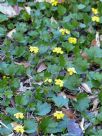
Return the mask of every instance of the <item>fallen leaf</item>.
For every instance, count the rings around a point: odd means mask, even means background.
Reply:
[[[29,7],[25,7],[26,12],[30,15],[31,13],[31,8]]]
[[[102,35],[100,35],[100,41],[102,41]]]
[[[19,62],[21,63],[15,62],[14,63],[18,65],[22,65],[26,68],[27,68],[31,65],[29,64],[31,63],[27,62],[23,61],[25,62]]]
[[[77,100],[76,96],[72,95],[66,95],[67,98],[72,99],[76,101]]]
[[[59,94],[58,92],[58,96],[63,96],[63,98],[66,98],[66,94],[64,92],[60,92]]]
[[[68,121],[67,130],[68,128],[68,135],[71,136],[83,136],[83,132],[78,123],[75,122],[75,120],[72,120],[72,119]]]
[[[76,119],[76,116],[71,109],[68,109],[62,108],[63,113],[69,118],[72,119]]]
[[[88,60],[89,58],[87,54],[87,53],[81,51],[80,53],[83,59]]]
[[[96,32],[96,47],[100,47],[100,43],[99,32]]]
[[[7,33],[7,37],[11,39],[12,41],[13,37],[12,36],[14,35],[12,34],[16,32],[16,29],[15,29],[11,30],[11,31]]]
[[[93,39],[91,43],[92,46],[96,46],[96,39]]]
[[[43,84],[43,81],[38,81],[40,82],[35,82],[32,84],[36,84],[40,86]]]
[[[97,99],[93,100],[93,104],[92,111],[95,111],[96,110],[99,103],[99,100],[96,98]]]
[[[83,91],[88,92],[86,93],[92,94],[91,88],[85,83],[82,83],[80,87],[80,90]]]
[[[20,88],[16,91],[21,92],[25,92],[27,90],[31,90],[32,88],[33,87],[28,87],[23,85],[22,81],[20,84]]]
[[[15,122],[12,122],[11,125],[13,128],[17,126],[19,124]]]
[[[47,66],[42,62],[38,65],[37,69],[37,73],[39,73],[47,69]]]
[[[58,23],[53,16],[52,18],[51,16],[51,23],[56,23],[57,24]]]
[[[96,32],[96,36],[95,39],[92,40],[91,45],[96,47],[100,47],[100,39],[99,32]]]
[[[85,131],[84,125],[85,119],[83,117],[80,123],[80,126],[83,132]]]
[[[0,3],[0,12],[1,12],[9,17],[13,17],[19,14],[20,10],[18,6],[14,7],[11,6],[6,3]],[[19,13],[18,11],[19,9]]]

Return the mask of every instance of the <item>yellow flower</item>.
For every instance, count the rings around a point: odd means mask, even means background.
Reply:
[[[93,22],[99,22],[100,20],[101,19],[97,16],[93,16],[92,19]]]
[[[19,133],[23,134],[24,132],[24,126],[20,125],[16,125],[18,126],[14,127],[14,130],[18,133]]]
[[[47,83],[45,82],[51,83],[52,81],[52,79],[50,79],[46,78],[44,82]]]
[[[39,49],[38,47],[30,46],[29,48],[30,52],[35,53],[35,54],[38,53]]]
[[[6,79],[8,77],[4,75],[3,78],[4,79]]]
[[[92,8],[93,15],[94,13],[95,15],[98,14],[98,9]]]
[[[62,35],[69,34],[70,34],[70,31],[66,29],[62,28],[58,31],[60,31]]]
[[[24,114],[20,112],[17,113],[13,115],[18,119],[20,119],[18,118],[22,119],[24,118]]]
[[[77,39],[73,37],[69,37],[68,39],[69,43],[74,44],[78,43],[77,42]]]
[[[63,87],[64,82],[63,81],[59,79],[55,79],[55,84],[61,87]]]
[[[56,6],[58,4],[58,0],[51,0],[51,2],[52,6]]]
[[[73,74],[77,73],[75,69],[76,68],[71,67],[73,68],[68,68],[67,70],[69,74],[69,75],[73,75]]]
[[[64,117],[64,115],[62,111],[56,111],[53,115],[55,118],[59,120],[59,119],[63,119]]]
[[[53,52],[59,54],[63,54],[62,48],[59,47],[55,47],[53,50]]]

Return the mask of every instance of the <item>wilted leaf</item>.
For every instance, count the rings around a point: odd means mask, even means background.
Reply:
[[[83,52],[81,52],[81,55],[83,59],[88,60],[89,58],[87,53]]]
[[[92,111],[95,111],[97,109],[99,102],[100,101],[96,98],[97,99],[93,100],[93,104]]]
[[[0,12],[1,12],[9,17],[13,17],[19,14],[17,10],[16,10],[11,6],[6,3],[0,3]],[[18,6],[18,8],[19,8],[19,7]]]
[[[80,126],[83,132],[84,132],[85,128],[84,127],[85,119],[83,117],[80,123]]]
[[[39,73],[47,69],[47,67],[43,62],[39,64],[37,70],[38,74]]]
[[[96,47],[100,47],[100,39],[99,32],[96,32],[96,36],[95,39],[92,40],[91,45]]]
[[[30,15],[31,13],[31,8],[29,7],[25,7],[26,12]]]
[[[29,62],[23,62],[17,63],[19,62],[13,62],[18,65],[22,65],[26,68],[27,68],[31,65],[30,64]]]
[[[16,32],[16,29],[14,29],[12,30],[11,31],[7,33],[7,37],[11,39],[13,39],[12,35],[14,35],[12,34]]]
[[[80,87],[80,90],[84,91],[90,94],[92,94],[91,88],[85,83],[82,83]]]
[[[96,32],[96,47],[100,47],[100,41],[99,32]]]
[[[68,109],[62,108],[63,113],[69,118],[72,119],[76,119],[76,115],[75,114],[71,109]]]
[[[16,91],[21,92],[25,92],[27,90],[31,90],[32,88],[33,87],[28,87],[23,85],[22,81],[20,84],[20,88]]]

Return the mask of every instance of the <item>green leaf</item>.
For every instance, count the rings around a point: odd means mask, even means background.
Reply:
[[[6,112],[13,116],[14,116],[14,114],[18,112],[16,108],[12,108],[8,107],[6,108]]]
[[[0,23],[1,23],[8,20],[8,17],[5,15],[0,13]]]
[[[16,5],[17,4],[17,0],[7,0],[8,4],[12,5]]]
[[[101,49],[97,47],[91,47],[90,49],[86,49],[85,51],[87,55],[88,53],[88,57],[93,60],[93,59],[98,58],[102,58],[102,49]]]
[[[59,15],[64,15],[66,12],[66,8],[64,6],[60,5],[58,7],[58,11]]]
[[[51,105],[45,102],[46,103],[38,102],[37,105],[37,114],[41,116],[43,116],[47,114],[51,111]]]
[[[40,131],[45,133],[49,132],[50,129],[53,129],[53,132],[56,126],[57,128],[58,123],[53,120],[53,119],[49,117],[46,117],[42,119],[39,125]]]
[[[77,75],[73,75],[71,76],[66,76],[64,80],[64,87],[68,88],[69,90],[70,88],[70,92],[72,90],[76,90],[76,92],[81,82],[81,80]]]
[[[62,45],[63,48],[66,49],[67,52],[69,52],[73,50],[74,48],[75,47],[71,44],[67,42],[63,42]]]
[[[49,72],[53,74],[58,74],[61,68],[55,64],[54,65],[50,65],[49,63],[48,68],[48,72]]]
[[[58,59],[59,63],[61,67],[64,67],[66,63],[66,61],[64,57],[65,56],[60,55]]]
[[[85,8],[86,6],[84,4],[80,4],[76,7],[78,7],[79,10],[80,8],[80,10]]]
[[[0,37],[4,37],[6,33],[6,31],[7,31],[5,27],[0,27]]]
[[[30,100],[29,96],[25,95],[20,96],[19,94],[18,97],[17,95],[15,100],[17,105],[27,105],[28,104]]]
[[[5,93],[5,97],[10,98],[8,99],[12,98],[13,94],[12,91],[6,91]]]
[[[57,107],[68,106],[68,99],[63,97],[64,96],[54,96],[52,99]]]
[[[0,127],[0,134],[1,134],[1,136],[7,136],[10,135],[12,133],[13,129],[12,127],[11,124],[6,124],[6,127],[5,127],[1,125],[1,127]],[[6,128],[7,127],[7,128]]]
[[[102,93],[101,91],[98,95],[99,99],[102,105]]]
[[[37,124],[35,120],[33,119],[29,120],[28,118],[28,120],[24,120],[24,124],[25,132],[29,134],[32,133],[36,132],[37,130]]]
[[[86,110],[87,110],[87,109],[89,106],[89,102],[90,102],[86,94],[82,93],[80,93],[77,97],[77,102],[75,107],[78,111],[82,112]]]
[[[78,73],[82,74],[82,73],[87,71],[89,66],[89,63],[85,60],[84,60],[80,57],[81,58],[77,58],[74,60],[75,68],[77,72]]]

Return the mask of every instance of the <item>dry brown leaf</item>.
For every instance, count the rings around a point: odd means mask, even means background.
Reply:
[[[95,39],[92,40],[91,45],[96,47],[100,47],[100,39],[99,32],[96,32],[96,36]]]
[[[13,37],[12,36],[14,32],[15,34],[16,30],[17,29],[15,29],[11,30],[11,31],[7,33],[7,37],[11,39],[12,41]]]
[[[25,92],[27,90],[31,90],[32,88],[33,87],[28,87],[23,85],[22,81],[20,84],[20,88],[16,91],[21,92]]]
[[[69,118],[72,119],[76,119],[76,116],[71,109],[68,109],[62,108],[62,112]]]
[[[92,94],[91,88],[85,83],[82,83],[80,87],[80,90],[84,91],[90,94]]]
[[[95,111],[96,110],[99,103],[99,100],[96,98],[93,102],[92,112],[93,111]]]
[[[85,131],[84,125],[85,119],[83,117],[80,123],[80,126],[83,132]]]
[[[100,47],[100,39],[99,32],[96,32],[96,47]]]
[[[100,41],[102,41],[102,35],[100,35]]]
[[[31,13],[31,8],[29,7],[25,7],[26,12],[30,15]]]
[[[76,101],[76,99],[77,101],[76,96],[72,95],[66,95],[67,98],[72,99]]]
[[[11,125],[13,128],[17,126],[19,124],[15,122],[12,122]]]
[[[51,23],[56,23],[57,24],[58,23],[53,16],[52,18],[51,16]]]
[[[38,81],[40,82],[36,82],[32,83],[40,86],[43,84],[43,81]]]
[[[43,62],[39,64],[37,68],[37,73],[39,73],[47,69],[47,67]]]
[[[87,54],[88,53],[83,52],[80,52],[83,59],[88,60],[89,58]]]
[[[96,46],[96,39],[93,39],[91,43],[92,46]]]
[[[63,98],[66,98],[66,94],[64,92],[60,92],[59,94],[58,92],[58,96],[63,96]]]
[[[25,62],[19,62],[21,63],[15,62],[14,63],[18,65],[22,65],[26,68],[27,68],[31,65],[29,64],[31,63],[27,62],[23,61]]]
[[[13,17],[19,14],[21,9],[17,6],[11,7],[13,6],[11,6],[6,3],[0,3],[0,12],[8,16],[9,17]]]

